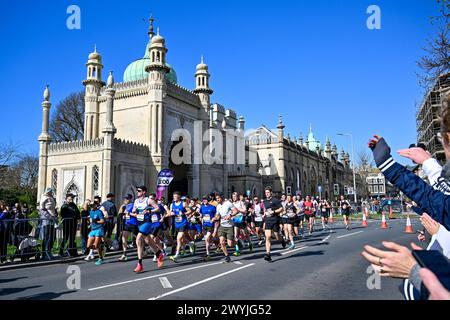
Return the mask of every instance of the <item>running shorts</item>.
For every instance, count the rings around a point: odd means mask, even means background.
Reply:
[[[223,237],[228,240],[234,240],[234,228],[232,227],[224,227],[220,226],[218,231],[219,235],[219,237]]]
[[[209,232],[212,233],[214,232],[214,227],[202,225],[204,226],[202,227],[204,232],[207,233]]]
[[[92,237],[104,237],[104,229],[102,228],[98,228],[100,229],[90,231],[89,235],[87,236]]]
[[[264,226],[264,221],[255,221],[255,226],[259,228],[263,228]]]
[[[246,228],[246,224],[245,222],[241,223],[239,223],[233,222],[233,226],[236,227],[238,227],[240,229],[244,229]]]
[[[175,228],[175,234],[178,234],[180,232],[185,232],[189,230],[189,227],[187,223],[178,228]]]
[[[189,230],[193,230],[197,232],[197,233],[201,233],[202,231],[202,225],[199,223],[193,224],[189,223]]]
[[[280,218],[276,216],[271,216],[273,217],[266,217],[265,222],[265,230],[270,230],[274,232],[279,232],[280,230]]]
[[[147,236],[152,233],[153,229],[152,224],[151,222],[145,222],[139,226],[139,233],[144,234],[142,235]]]
[[[123,231],[126,231],[132,233],[137,236],[137,235],[139,232],[139,227],[136,225],[125,224]]]

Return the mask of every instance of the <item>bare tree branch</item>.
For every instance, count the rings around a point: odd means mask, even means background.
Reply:
[[[84,128],[84,92],[77,93],[72,93],[58,104],[50,122],[50,134],[56,142],[81,140],[83,138]]]

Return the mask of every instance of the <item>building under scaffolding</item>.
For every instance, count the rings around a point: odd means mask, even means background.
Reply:
[[[417,139],[418,143],[424,143],[431,154],[444,165],[445,161],[445,156],[443,147],[438,138],[438,134],[440,131],[440,121],[439,117],[441,112],[442,104],[442,93],[446,89],[450,88],[450,73],[448,73],[440,76],[431,90],[427,93],[416,114]]]

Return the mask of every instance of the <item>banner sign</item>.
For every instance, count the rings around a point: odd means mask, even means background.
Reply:
[[[168,187],[172,181],[174,177],[172,170],[168,169],[164,169],[159,172],[157,180],[157,190],[156,195],[157,193],[157,199],[160,199],[163,193]]]

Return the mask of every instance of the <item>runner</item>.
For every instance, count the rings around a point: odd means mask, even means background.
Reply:
[[[230,263],[231,259],[228,254],[227,247],[227,242],[229,247],[234,247],[234,230],[232,222],[232,218],[237,215],[238,211],[230,201],[225,201],[223,195],[220,194],[216,195],[217,207],[216,219],[219,220],[220,218],[220,226],[218,231],[219,233],[221,247],[223,252],[225,256],[225,262]]]
[[[260,246],[263,244],[263,240],[262,236],[264,232],[264,207],[263,202],[259,200],[259,199],[256,195],[253,199],[253,203],[250,209],[250,211],[253,217],[255,225],[255,231],[256,235],[258,238],[258,246]]]
[[[299,196],[294,196],[293,199],[293,201],[295,209],[296,214],[293,220],[293,225],[292,223],[293,229],[294,237],[298,237],[302,238],[302,236],[299,232],[300,220],[301,209],[299,207]]]
[[[304,208],[305,218],[306,219],[308,220],[309,234],[310,235],[312,235],[314,218],[313,213],[314,215],[314,205],[312,201],[311,200],[310,196],[307,196],[305,201],[303,204]]]
[[[123,254],[118,260],[123,262],[128,260],[127,256],[128,242],[130,234],[134,234],[136,238],[139,232],[138,225],[137,217],[129,215],[132,213],[134,206],[133,197],[129,194],[126,199],[128,203],[125,208],[123,218],[125,222],[122,234],[122,240]]]
[[[185,235],[188,230],[188,221],[187,214],[189,214],[189,209],[186,204],[186,203],[181,200],[181,196],[179,192],[173,192],[173,201],[170,207],[170,215],[175,217],[175,222],[176,246],[176,253],[169,258],[174,262],[178,262],[177,261],[180,255],[180,251],[183,246],[187,243]]]
[[[237,214],[233,217],[232,221],[234,228],[234,232],[235,252],[232,254],[235,256],[240,256],[240,249],[243,248],[241,237],[249,243],[249,249],[251,253],[254,249],[250,240],[250,235],[247,230],[246,225],[246,219],[247,209],[245,203],[240,198],[239,194],[235,191],[232,195],[232,203],[234,207],[237,211]]]
[[[114,202],[115,196],[110,192],[107,196],[107,201],[103,202],[100,208],[104,215],[106,222],[104,226],[105,230],[105,235],[104,240],[106,247],[106,251],[110,251],[112,244],[112,235],[115,225],[115,220],[117,217],[118,212]]]
[[[328,219],[331,208],[331,207],[327,200],[322,200],[320,204],[319,209],[321,213],[322,226],[323,230],[324,230],[329,228],[327,224],[328,224]]]
[[[280,234],[280,219],[279,215],[283,212],[283,208],[279,200],[274,198],[271,187],[265,187],[265,194],[266,198],[263,202],[265,214],[265,228],[266,250],[266,254],[264,258],[268,262],[272,261],[270,254],[271,246],[271,238],[273,233],[274,233],[276,240],[281,242],[283,248],[285,248],[286,244],[284,240]]]
[[[151,217],[155,213],[160,211],[154,200],[150,201],[148,197],[146,197],[147,188],[144,186],[142,186],[137,189],[138,193],[138,197],[135,201],[133,210],[134,211],[130,214],[136,217],[139,224],[139,232],[136,241],[137,248],[138,254],[138,262],[137,266],[133,272],[139,273],[143,272],[143,268],[142,261],[144,253],[145,246],[145,242],[149,242],[148,244],[151,246],[157,257],[158,267],[159,268],[163,266],[163,262],[164,256],[161,249],[157,247],[153,241],[148,241],[148,237],[152,232],[156,232],[151,221]]]
[[[163,246],[160,240],[161,226],[165,215],[165,211],[164,206],[158,204],[156,198],[156,194],[151,194],[149,197],[149,204],[147,209],[152,212],[150,214],[151,229],[147,238],[146,241],[150,246],[154,252],[154,256],[153,261],[158,263],[158,267],[161,267],[164,262],[160,261],[164,259],[165,253]],[[161,252],[161,255],[156,253]]]
[[[90,216],[90,226],[91,230],[89,236],[87,244],[87,248],[92,250],[96,249],[99,254],[99,259],[95,263],[96,265],[100,265],[104,263],[104,259],[105,249],[102,243],[104,236],[105,236],[104,227],[106,220],[102,212],[100,211],[96,202],[94,202],[91,207]]]
[[[206,196],[202,198],[202,204],[199,210],[200,215],[201,213],[202,229],[205,234],[206,255],[204,256],[204,260],[206,261],[210,260],[210,246],[212,238],[212,235],[214,231],[214,224],[216,220],[216,207],[208,202],[208,197]]]
[[[201,239],[203,235],[202,233],[201,214],[199,213],[198,198],[191,199],[187,198],[186,201],[188,205],[190,211],[189,220],[189,228],[188,232],[190,241],[189,248],[192,255],[195,255],[196,249],[195,241],[199,238]]]
[[[351,207],[349,202],[346,200],[344,196],[341,196],[340,201],[341,214],[343,215],[344,219],[344,223],[346,227],[347,230],[351,230],[350,211]]]
[[[285,203],[283,216],[284,216],[283,220],[284,232],[286,240],[289,239],[290,243],[289,249],[294,249],[295,247],[293,231],[293,224],[295,223],[296,217],[296,208],[293,199],[291,195],[286,196],[286,201]]]

